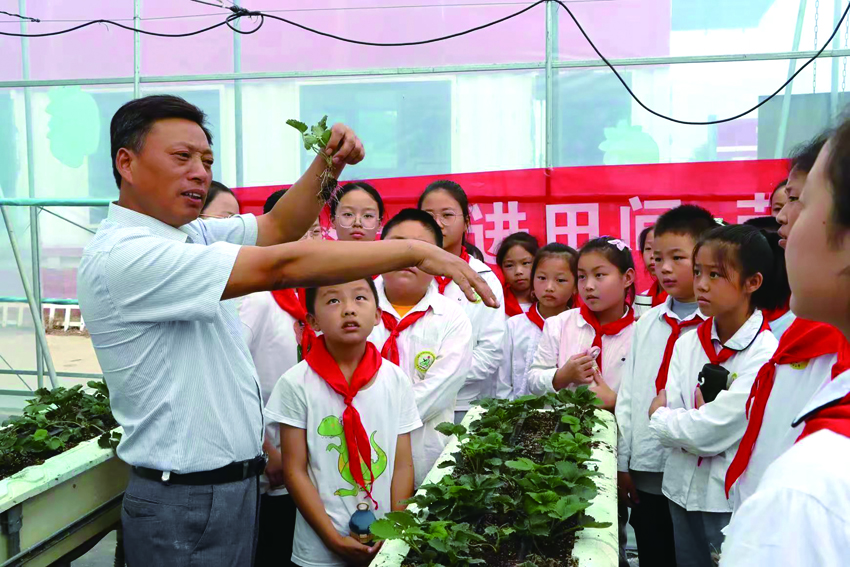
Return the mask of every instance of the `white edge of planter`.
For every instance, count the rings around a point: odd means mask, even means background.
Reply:
[[[82,442],[71,449],[49,459],[42,464],[28,467],[0,481],[0,514],[24,501],[50,489],[115,456],[115,451],[111,448],[100,448],[97,437],[90,440]],[[112,430],[120,433],[123,429],[119,428]]]
[[[592,452],[592,458],[599,462],[593,463],[602,474],[594,478],[599,491],[586,512],[598,522],[611,522],[610,527],[602,529],[585,529],[580,531],[576,540],[572,556],[578,563],[579,567],[616,567],[618,563],[618,534],[616,472],[616,427],[614,416],[609,412],[598,409],[597,414],[606,425],[594,428],[594,440],[599,442]],[[410,548],[401,540],[390,540],[384,544],[369,567],[400,567]],[[452,455],[458,451],[459,442],[456,436],[453,436],[424,480],[423,485],[437,482],[452,471],[452,467],[438,468],[443,461],[453,461]],[[475,406],[468,413],[461,424],[468,428],[471,422],[478,420],[485,410],[479,406]],[[408,508],[414,512],[418,509],[414,504]]]

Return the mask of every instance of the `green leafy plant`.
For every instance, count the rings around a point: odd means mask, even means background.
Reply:
[[[337,186],[337,181],[333,176],[333,167],[332,154],[328,154],[326,150],[332,134],[331,130],[327,125],[327,114],[317,124],[309,126],[303,122],[293,119],[286,120],[286,124],[298,130],[301,135],[305,150],[311,151],[320,156],[324,159],[326,166],[319,178],[321,182],[321,190],[319,197],[322,202],[328,202]]]
[[[98,437],[99,446],[115,448],[120,440],[120,433],[110,431],[118,426],[110,411],[108,390],[104,382],[90,381],[88,385],[92,392],[85,392],[80,385],[70,388],[58,387],[52,390],[37,389],[34,397],[28,401],[21,415],[12,417],[3,422],[4,427],[0,432],[0,477],[10,475],[27,466],[39,463],[83,441]]]

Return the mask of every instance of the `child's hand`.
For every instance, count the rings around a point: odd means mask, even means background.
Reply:
[[[636,488],[629,472],[618,472],[617,483],[618,481],[618,493],[620,498],[626,501],[629,507],[632,507],[639,504],[640,500]]]
[[[269,481],[271,487],[282,486],[284,482],[283,477],[283,465],[280,451],[276,449],[270,448],[268,451],[268,461],[264,472]]]
[[[348,565],[363,566],[370,564],[379,550],[383,542],[379,542],[371,547],[364,545],[351,536],[341,537],[333,544],[332,551],[343,558]]]
[[[602,377],[597,366],[594,366],[592,378],[593,384],[589,389],[595,393],[602,402],[602,408],[612,412],[616,404],[617,395],[607,384]]]
[[[649,409],[649,417],[651,418],[652,416],[658,408],[667,406],[667,401],[666,390],[662,389],[660,393],[655,397]]]
[[[584,353],[572,355],[569,359],[562,367],[558,369],[553,380],[553,386],[555,390],[560,390],[572,385],[585,385],[593,382],[593,372],[595,363],[594,359]]]

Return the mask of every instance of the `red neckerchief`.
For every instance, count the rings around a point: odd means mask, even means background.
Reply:
[[[658,281],[656,279],[650,287],[648,293],[652,300],[651,306],[653,307],[657,306],[665,302],[668,297],[668,294],[661,287]]]
[[[505,283],[503,284],[504,306],[506,315],[510,317],[523,314],[522,308],[518,300],[509,286]]]
[[[703,323],[703,319],[698,315],[689,320],[681,321],[670,316],[665,313],[662,317],[671,328],[671,333],[667,341],[660,368],[655,382],[656,388],[656,394],[666,387],[669,368],[675,344],[681,334],[682,329]]]
[[[334,391],[343,396],[346,407],[343,413],[342,418],[345,439],[349,455],[349,466],[351,474],[357,484],[373,502],[377,511],[378,504],[371,494],[373,482],[375,478],[372,469],[370,442],[366,431],[363,426],[359,413],[352,405],[353,399],[362,388],[372,380],[379,370],[383,360],[372,342],[367,342],[365,352],[351,378],[350,383],[346,380],[337,363],[327,349],[324,335],[318,337],[305,359],[311,369],[319,375]],[[364,479],[364,469],[368,470],[370,479],[367,483]]]
[[[428,310],[411,313],[407,315],[399,321],[390,313],[386,311],[382,311],[382,320],[385,327],[390,333],[381,350],[381,356],[397,365],[399,364],[399,353],[397,340],[401,332],[408,328],[427,314]]]
[[[834,379],[841,374],[850,368],[850,343],[842,337],[842,341],[838,350],[838,360],[833,366],[831,374],[831,378]]]
[[[443,295],[447,287],[452,281],[452,279],[448,277],[439,276],[435,276],[435,279],[438,285],[439,293]],[[465,247],[462,247],[459,257],[463,260],[469,263],[470,257]]]
[[[747,428],[737,452],[726,474],[725,485],[727,499],[731,487],[747,468],[759,435],[767,404],[775,379],[776,365],[793,364],[811,360],[821,356],[837,353],[843,337],[834,327],[797,318],[782,336],[777,349],[769,361],[761,367],[754,382],[746,405],[748,421]]]
[[[599,347],[600,353],[596,360],[597,365],[601,372],[602,366],[602,336],[618,335],[625,328],[634,323],[634,313],[633,308],[629,305],[628,310],[625,316],[611,323],[601,326],[595,314],[585,305],[580,306],[580,314],[589,325],[594,329],[595,333],[591,347]]]
[[[709,359],[710,363],[714,365],[720,365],[739,352],[746,350],[746,348],[739,351],[723,346],[719,353],[716,352],[712,340],[711,333],[713,322],[713,317],[707,319],[698,327],[697,331],[699,339],[705,353]],[[763,317],[763,323],[756,336],[764,331],[769,330],[769,325],[766,319]]]
[[[803,432],[797,440],[797,442],[806,437],[820,430],[829,430],[850,438],[850,393],[839,400],[818,410],[809,416],[806,420]]]
[[[542,332],[545,322],[545,321],[540,314],[537,307],[537,302],[527,311],[526,315],[530,321],[532,321]]]
[[[310,350],[316,339],[316,335],[314,331],[307,322],[307,314],[306,305],[303,292],[299,295],[292,289],[283,289],[281,290],[274,290],[271,292],[278,306],[300,323],[302,327],[301,350],[302,357],[306,355]]]
[[[790,297],[785,304],[775,309],[763,309],[762,311],[765,318],[768,322],[772,322],[778,319],[790,311]]]

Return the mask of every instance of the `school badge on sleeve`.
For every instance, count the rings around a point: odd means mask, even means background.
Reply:
[[[414,364],[417,370],[424,374],[426,373],[436,360],[436,355],[432,351],[426,350],[417,354],[414,361]]]

